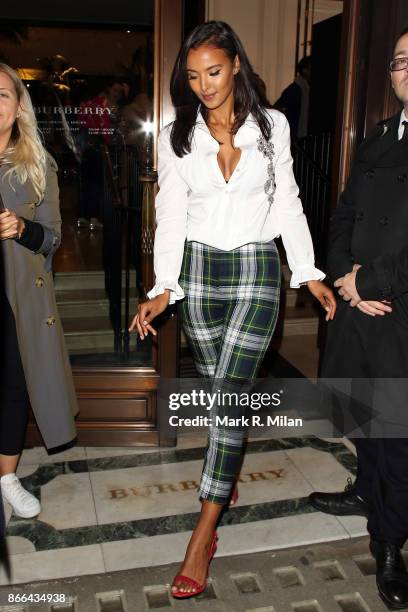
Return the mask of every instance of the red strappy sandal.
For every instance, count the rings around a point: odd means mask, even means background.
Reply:
[[[196,589],[195,591],[187,592],[175,592],[171,591],[171,595],[175,598],[180,599],[194,597],[198,595],[204,591],[207,585],[209,569],[209,566],[214,555],[217,549],[218,536],[216,532],[213,538],[209,552],[208,558],[208,562],[207,575],[203,583],[201,585],[195,580],[187,576],[180,574],[176,575],[173,581],[173,586],[176,581],[180,580]]]

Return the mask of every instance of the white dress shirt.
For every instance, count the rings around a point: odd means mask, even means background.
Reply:
[[[399,126],[398,131],[398,140],[401,140],[403,136],[404,131],[404,127],[403,123],[404,121],[408,121],[408,118],[406,117],[404,109],[403,109],[401,113]]]
[[[212,136],[201,115],[197,119],[190,153],[180,158],[173,152],[170,141],[171,123],[160,132],[158,143],[158,184],[160,189],[155,201],[157,226],[154,247],[154,265],[156,284],[147,294],[150,299],[170,288],[170,303],[183,298],[184,293],[178,282],[182,263],[185,240],[199,242],[223,250],[228,251],[249,243],[270,241],[281,235],[292,274],[290,286],[296,288],[310,280],[321,280],[326,275],[314,267],[314,253],[310,233],[298,194],[298,188],[293,175],[289,125],[284,114],[268,108],[268,114],[272,122],[273,161],[276,187],[271,208],[264,188],[268,175],[267,169],[269,161],[258,149],[257,140],[262,133],[251,113],[235,135],[234,146],[241,150],[241,157],[228,183],[224,179],[217,160],[219,144]]]

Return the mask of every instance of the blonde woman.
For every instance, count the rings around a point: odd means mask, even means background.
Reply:
[[[75,437],[74,417],[77,407],[70,365],[64,342],[63,332],[57,313],[51,268],[53,255],[60,243],[61,223],[56,165],[42,145],[28,91],[15,71],[8,66],[0,63],[0,311],[0,481],[2,496],[12,507],[16,515],[25,518],[36,516],[40,511],[40,502],[23,488],[15,473],[24,442],[30,405],[47,448],[56,448],[71,442]]]

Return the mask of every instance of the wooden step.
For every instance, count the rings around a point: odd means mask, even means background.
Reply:
[[[71,354],[87,354],[97,352],[112,352],[114,348],[114,333],[110,321],[108,317],[94,316],[96,317],[76,317],[62,318],[62,324],[65,339],[68,350]],[[135,347],[137,339],[137,334],[133,333],[131,336],[131,346]]]
[[[297,335],[306,335],[317,334],[319,323],[319,305],[314,301],[311,302],[307,301],[298,306],[292,306],[286,305],[285,310],[280,312],[275,335],[278,337],[283,337]]]
[[[109,317],[109,302],[104,289],[76,289],[74,290],[60,290],[56,292],[56,297],[59,313],[62,318],[95,317]],[[133,313],[137,310],[138,300],[136,296],[137,292],[134,286],[130,291],[130,312]],[[122,302],[122,315],[125,310],[125,301],[123,297]]]
[[[283,323],[283,337],[303,335],[316,335],[318,331],[319,321],[318,316],[314,317],[296,317],[289,319],[285,319]]]
[[[89,289],[105,289],[105,274],[103,270],[99,271],[87,271],[65,272],[56,272],[54,278],[54,284],[56,292],[66,290]],[[134,270],[131,270],[130,277],[130,287],[136,287],[136,274]],[[125,286],[125,273],[123,270],[122,275],[122,286]]]

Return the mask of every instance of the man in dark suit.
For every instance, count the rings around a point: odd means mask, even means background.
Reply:
[[[370,548],[377,561],[377,584],[380,596],[390,609],[401,609],[408,606],[408,575],[401,554],[401,549],[408,537],[408,438],[406,426],[398,420],[403,414],[406,421],[408,393],[404,392],[408,376],[408,28],[398,37],[390,67],[392,85],[396,95],[404,107],[401,113],[380,124],[375,133],[364,141],[358,150],[346,188],[332,217],[329,242],[328,272],[343,299],[334,320],[329,327],[322,374],[326,378],[350,378],[366,384],[365,402],[370,396],[371,406],[382,396],[380,411],[389,418],[381,436],[355,439],[358,464],[356,481],[341,493],[313,493],[309,500],[317,510],[336,515],[362,515],[368,517],[368,530],[371,537]]]
[[[311,68],[311,56],[306,56],[299,61],[297,67],[297,75],[295,79],[282,93],[280,97],[274,104],[274,108],[284,113],[289,122],[291,137],[292,141],[306,136],[308,132],[309,100],[310,94]]]

